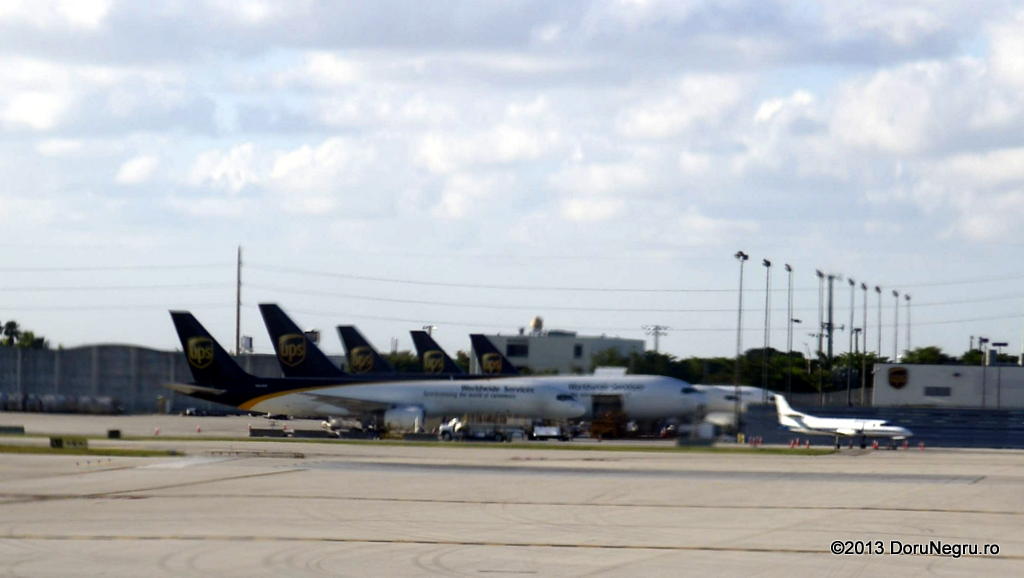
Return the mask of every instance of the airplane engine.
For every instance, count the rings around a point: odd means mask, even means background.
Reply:
[[[424,413],[422,408],[414,406],[404,406],[390,409],[384,412],[384,423],[386,428],[392,431],[396,430],[417,432],[423,429],[424,420]]]

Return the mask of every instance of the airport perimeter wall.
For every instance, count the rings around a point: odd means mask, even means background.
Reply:
[[[166,383],[191,382],[192,378],[185,356],[181,352],[163,351],[128,345],[104,344],[65,349],[45,350],[0,347],[0,409],[10,411],[76,412],[87,413],[128,413],[177,412],[189,406],[209,410],[224,410],[232,408],[183,396],[161,386]],[[235,358],[248,373],[267,377],[279,377],[281,373],[274,355],[246,355]]]
[[[850,417],[885,420],[893,424],[909,428],[915,434],[909,442],[914,446],[923,441],[927,447],[1003,448],[1024,449],[1024,410],[885,407],[835,407],[793,406],[799,411],[822,417]],[[765,443],[787,443],[793,438],[810,439],[813,445],[826,446],[834,443],[832,437],[797,435],[779,426],[775,406],[771,404],[750,404],[744,419],[744,431],[746,435],[763,437]],[[886,444],[886,440],[880,440],[880,444]]]

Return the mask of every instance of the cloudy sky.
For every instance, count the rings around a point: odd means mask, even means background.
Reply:
[[[469,347],[466,332],[513,332],[539,314],[547,327],[642,338],[644,324],[670,326],[660,348],[678,356],[735,354],[739,249],[752,256],[745,269],[743,347],[763,344],[766,277],[761,259],[771,259],[771,344],[782,349],[786,342],[788,263],[793,267],[794,350],[814,349],[818,307],[817,269],[843,276],[836,293],[837,323],[849,325],[849,277],[857,281],[855,326],[863,325],[861,281],[869,287],[868,348],[877,349],[879,302],[873,286],[882,286],[882,352],[893,354],[893,290],[911,294],[912,346],[935,345],[960,354],[975,334],[1008,341],[1019,352],[1024,320],[1024,73],[1024,9],[1019,2],[857,2],[626,0],[597,2],[239,1],[0,1],[0,315],[66,346],[105,342],[177,347],[167,309],[191,309],[223,342],[233,341],[235,250],[243,246],[242,330],[270,351],[255,304],[277,301],[304,326],[324,329],[326,350],[341,351],[332,326],[354,322],[381,348],[410,346],[407,330],[435,324],[440,342],[452,350]],[[906,347],[906,303],[900,296],[898,347]]]

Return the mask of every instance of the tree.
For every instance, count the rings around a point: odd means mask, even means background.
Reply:
[[[918,348],[905,352],[901,363],[912,364],[955,364],[958,360],[943,353],[940,347],[932,346],[927,346]]]
[[[5,337],[4,342],[4,346],[13,346],[17,340],[21,333],[19,324],[15,320],[11,320],[4,323],[2,332]]]
[[[408,372],[413,373],[422,371],[419,359],[416,355],[409,351],[400,351],[389,353],[383,356],[398,372]]]

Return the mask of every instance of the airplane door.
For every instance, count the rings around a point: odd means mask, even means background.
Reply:
[[[604,438],[616,438],[624,436],[626,419],[623,410],[623,398],[619,395],[593,395],[592,400],[592,413],[593,419],[590,425],[590,435],[599,439]]]
[[[617,413],[621,413],[623,409],[623,400],[621,395],[592,395],[592,414],[595,418],[604,415]]]

